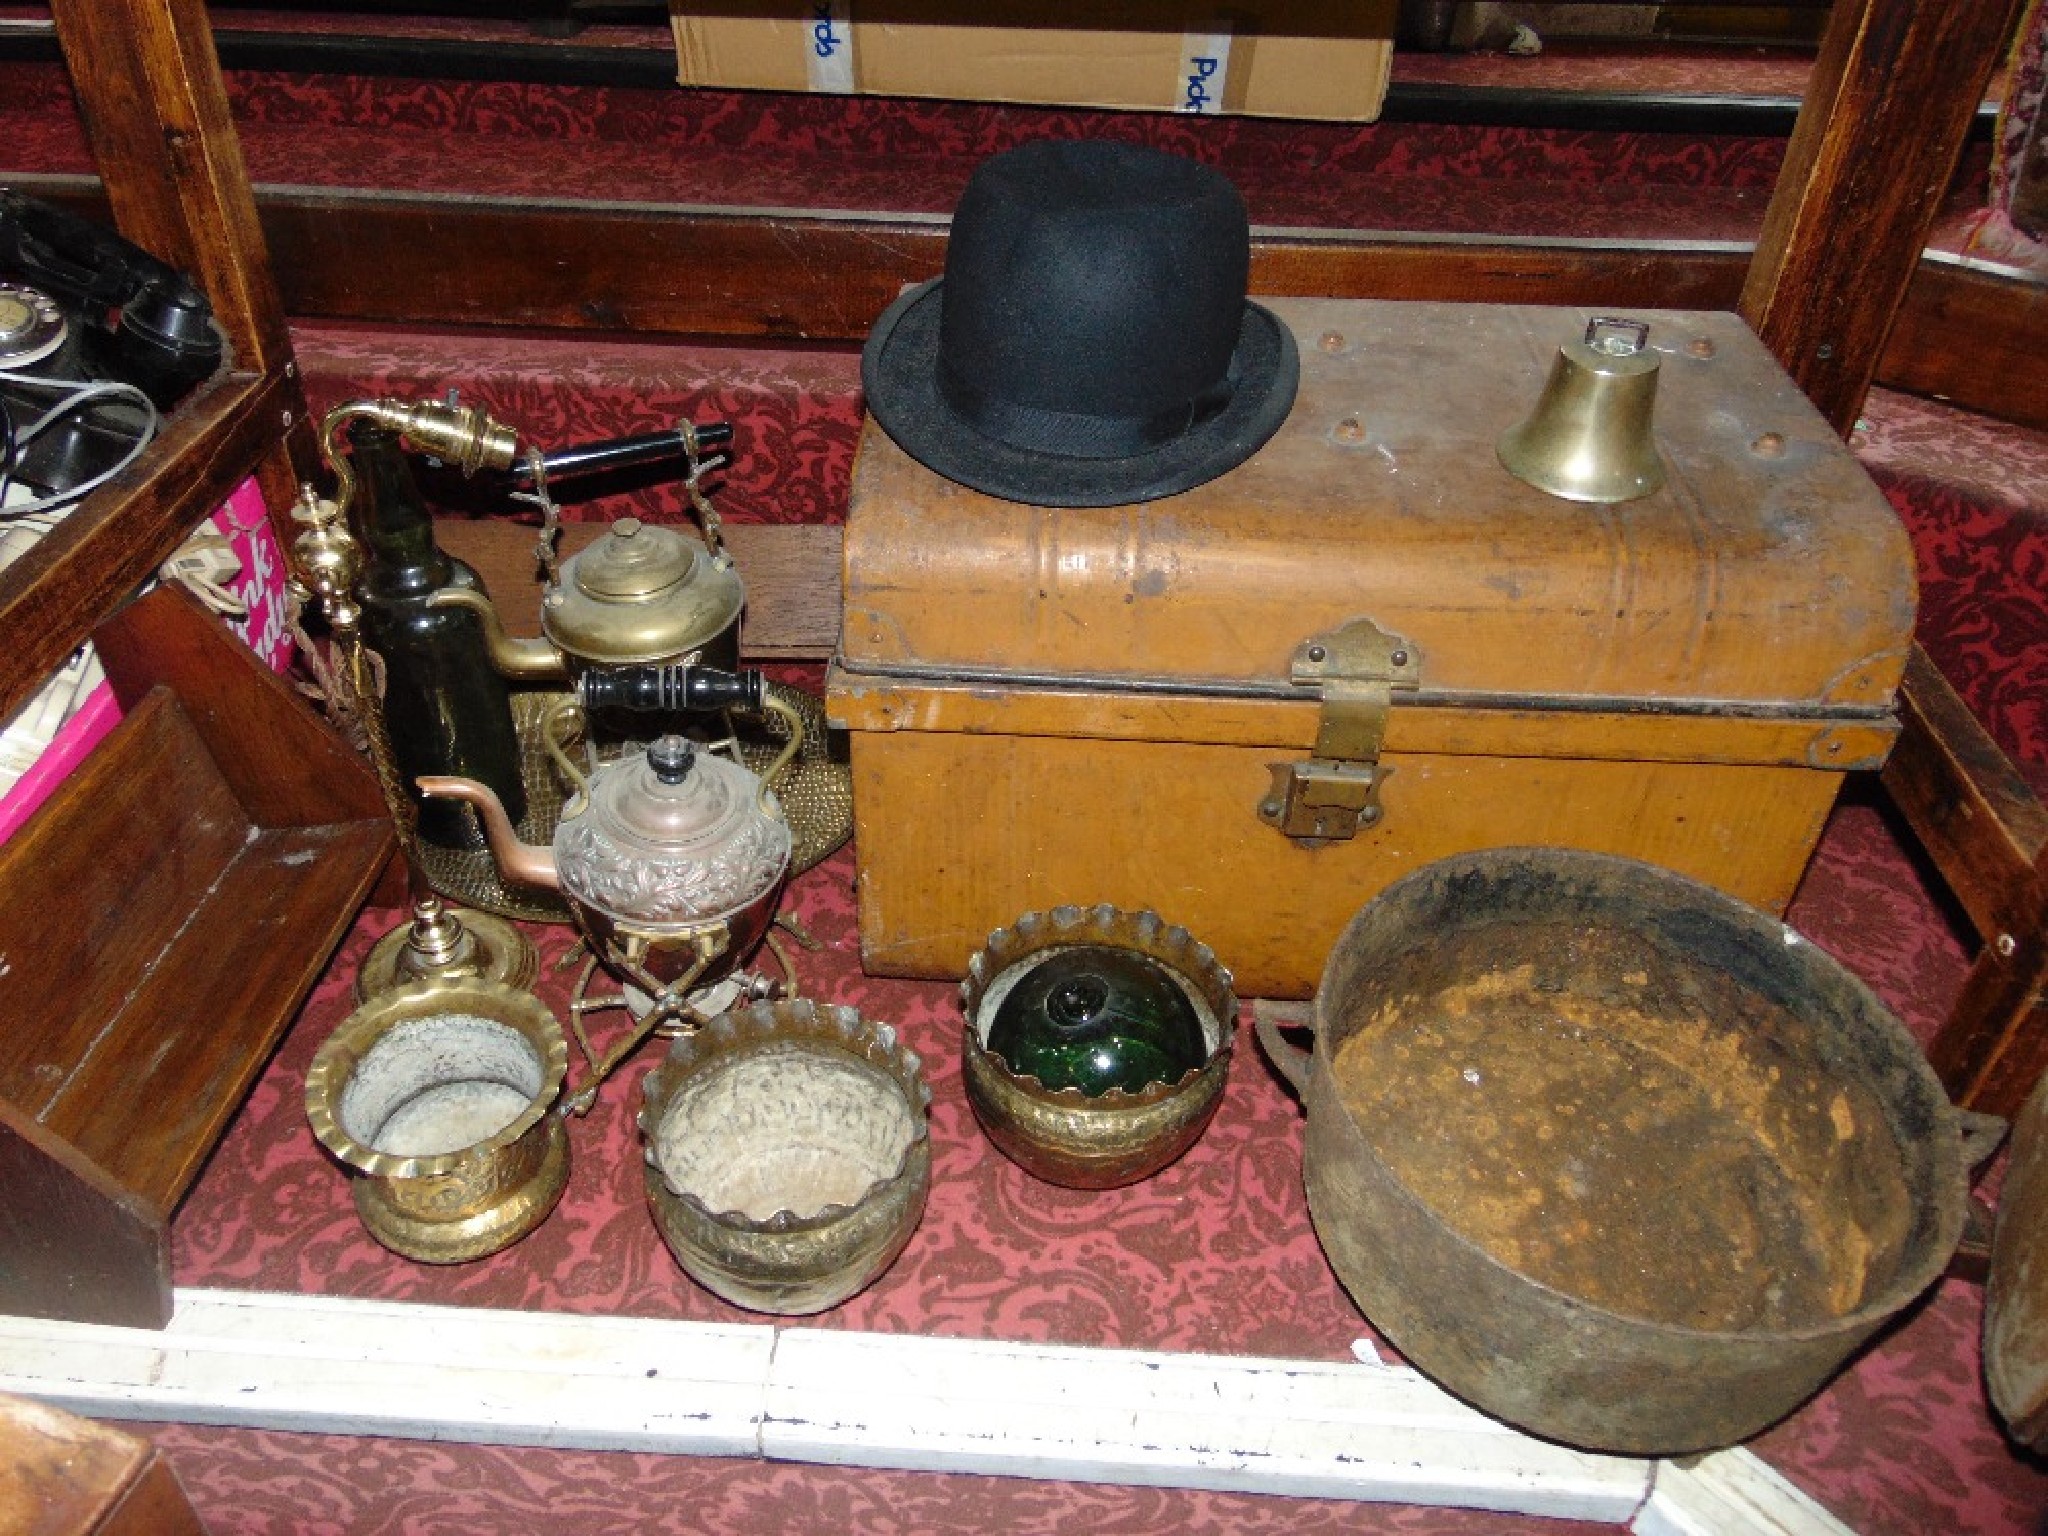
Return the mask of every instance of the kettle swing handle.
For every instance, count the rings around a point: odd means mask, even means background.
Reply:
[[[776,694],[758,669],[731,672],[687,663],[678,665],[592,668],[577,679],[575,698],[551,710],[543,725],[543,740],[549,754],[579,792],[587,788],[585,777],[562,750],[556,731],[557,723],[580,711],[585,717],[592,708],[619,708],[640,711],[704,711],[734,709],[781,718],[788,731],[788,740],[760,777],[757,805],[767,812],[771,788],[803,748],[806,735],[801,713]]]

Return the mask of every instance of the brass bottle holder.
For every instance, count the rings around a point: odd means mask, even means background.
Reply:
[[[1029,913],[991,935],[985,947],[971,959],[962,985],[964,1078],[969,1101],[987,1136],[1006,1156],[1040,1179],[1073,1188],[1106,1189],[1137,1182],[1168,1166],[1197,1141],[1219,1105],[1232,1057],[1238,1007],[1230,976],[1207,947],[1150,911],[1132,913],[1102,905]],[[1200,1019],[1210,1049],[1207,1062],[1175,1083],[1157,1082],[1134,1094],[1116,1088],[1093,1098],[1072,1087],[1051,1091],[1031,1075],[1015,1072],[985,1044],[997,1007],[1023,973],[1047,953],[1083,944],[1126,948],[1159,962],[1184,985]]]
[[[530,986],[539,972],[534,943],[504,918],[476,911],[461,916],[445,906],[429,879],[414,806],[402,785],[360,626],[362,611],[352,593],[362,560],[360,547],[345,527],[345,504],[322,500],[310,485],[303,487],[293,517],[307,528],[294,543],[294,585],[303,600],[318,600],[334,641],[337,683],[350,695],[344,703],[362,723],[374,772],[398,838],[414,900],[412,920],[382,937],[358,970],[355,987],[359,1002],[388,987],[435,978],[477,977],[516,987]],[[329,413],[322,435],[323,444],[350,419],[347,405]]]

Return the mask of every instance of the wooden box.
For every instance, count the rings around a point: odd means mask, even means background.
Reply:
[[[1402,873],[1459,851],[1524,842],[1618,852],[1669,865],[1774,911],[1791,898],[1845,772],[1881,766],[1897,729],[1893,707],[1917,600],[1909,541],[1881,494],[1740,319],[1724,313],[1638,312],[1661,359],[1655,428],[1669,483],[1648,497],[1614,506],[1570,503],[1527,486],[1501,468],[1494,445],[1536,402],[1559,345],[1584,332],[1583,310],[1288,299],[1271,305],[1294,331],[1303,356],[1300,396],[1280,433],[1245,464],[1210,484],[1151,504],[1073,511],[1015,505],[957,486],[914,463],[870,420],[858,452],[846,538],[842,646],[828,683],[830,714],[851,733],[863,963],[878,974],[956,976],[990,931],[1027,910],[1071,902],[1153,908],[1211,943],[1246,995],[1308,996],[1339,928],[1367,898]],[[1307,780],[1284,819],[1312,835],[1304,808],[1375,797],[1350,837],[1290,835],[1271,822],[1282,786]]]
[[[92,637],[127,717],[0,851],[0,1203],[0,1312],[149,1327],[171,1317],[170,1220],[394,850],[394,836],[373,777],[297,695],[183,592],[160,587],[109,618]]]

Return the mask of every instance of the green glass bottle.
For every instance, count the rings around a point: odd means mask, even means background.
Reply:
[[[1079,945],[1054,952],[1021,978],[998,1005],[987,1036],[986,1046],[1016,1073],[1033,1076],[1049,1089],[1076,1088],[1091,1098],[1117,1087],[1133,1094],[1156,1082],[1176,1082],[1207,1060],[1207,1046],[1201,1022],[1187,990],[1167,967],[1136,951],[1104,945]]]
[[[348,432],[356,487],[349,515],[353,532],[363,546],[366,562],[357,586],[365,642],[386,661],[385,719],[401,778],[409,789],[423,773],[476,778],[494,790],[515,823],[525,815],[526,799],[520,772],[520,751],[506,682],[491,663],[479,617],[465,610],[428,607],[432,593],[450,585],[482,589],[475,571],[437,547],[431,518],[395,432],[371,422],[356,422]],[[452,848],[480,848],[484,843],[471,812],[455,801],[423,798],[413,789],[420,835],[425,842]]]

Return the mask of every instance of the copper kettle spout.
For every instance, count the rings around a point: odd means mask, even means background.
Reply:
[[[559,872],[553,850],[521,841],[496,793],[486,785],[470,778],[428,775],[415,780],[420,790],[427,795],[463,801],[471,805],[481,821],[493,859],[503,879],[550,890],[560,890]]]

